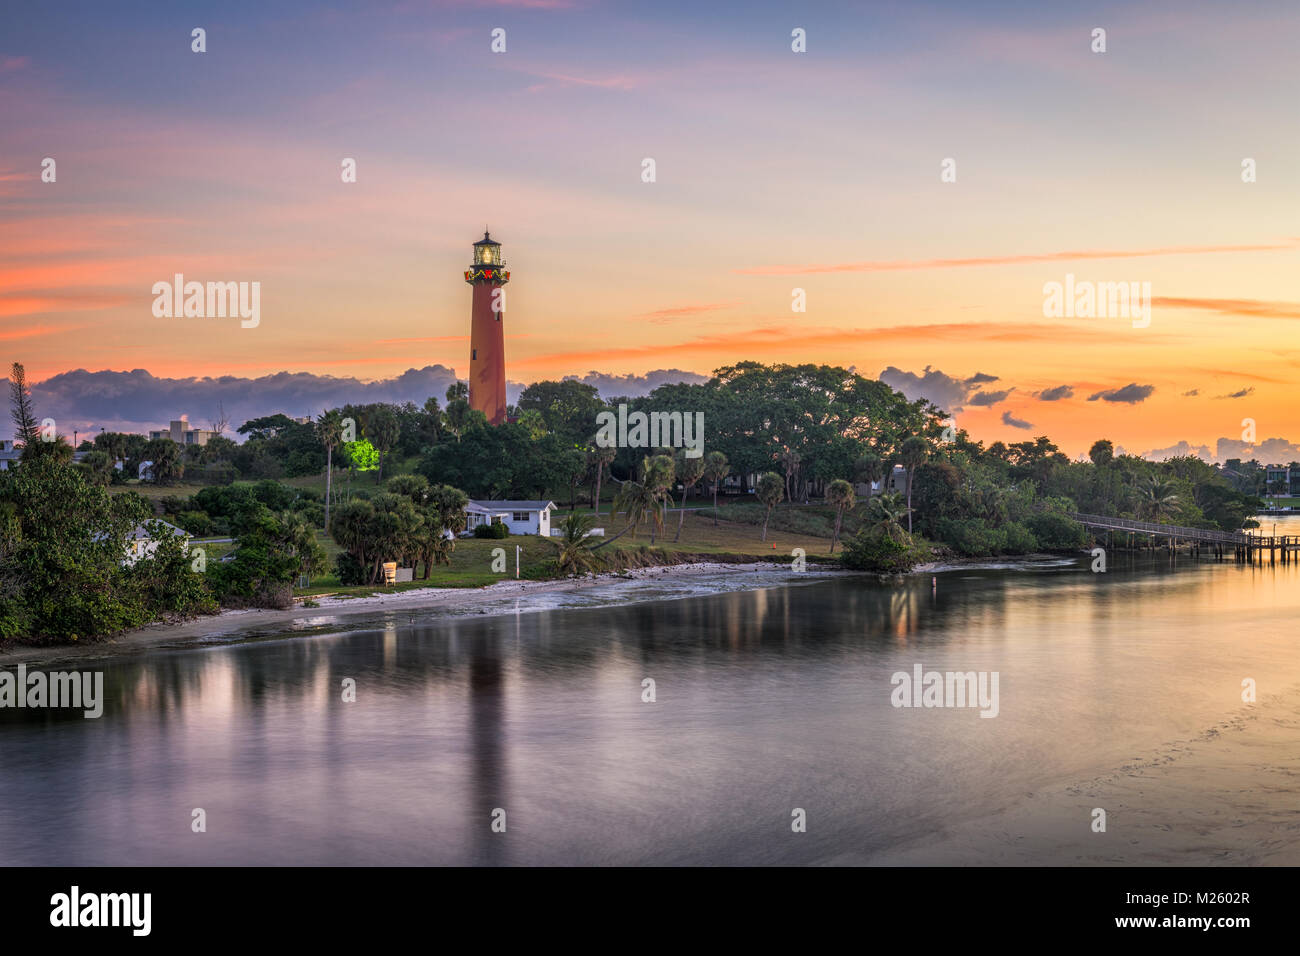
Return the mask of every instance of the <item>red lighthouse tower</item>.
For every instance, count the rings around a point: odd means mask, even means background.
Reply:
[[[465,280],[473,286],[471,329],[471,350],[469,384],[469,403],[471,408],[481,410],[492,425],[501,424],[506,419],[506,391],[503,324],[505,305],[505,287],[510,275],[503,267],[500,245],[485,231],[484,238],[473,244],[474,257],[472,265],[465,273]]]

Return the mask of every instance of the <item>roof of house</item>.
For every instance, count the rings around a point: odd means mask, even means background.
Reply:
[[[483,511],[495,514],[510,511],[539,511],[545,509],[553,509],[557,507],[552,500],[475,500],[471,499],[467,510],[481,509]]]
[[[174,536],[190,537],[190,534],[184,530],[163,520],[156,518],[147,523],[156,522],[161,525],[166,529],[170,529],[170,533]],[[145,522],[136,526],[128,536],[129,539],[151,539],[153,536],[145,526]]]

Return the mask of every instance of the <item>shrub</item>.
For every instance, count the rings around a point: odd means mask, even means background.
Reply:
[[[473,531],[473,537],[483,539],[503,539],[509,537],[509,529],[504,523],[498,522],[494,522],[489,524],[477,525]]]
[[[1003,531],[1005,535],[1004,552],[1012,554],[1025,554],[1034,552],[1039,549],[1039,543],[1035,535],[1023,524],[1019,522],[1012,522],[1003,526]]]
[[[205,537],[212,534],[213,522],[206,512],[200,511],[186,510],[176,515],[175,523],[189,533],[198,537]]]
[[[1003,552],[1006,547],[1007,536],[1003,529],[993,528],[982,518],[953,519],[944,517],[937,524],[937,537],[963,556],[978,557],[994,555]]]
[[[1030,516],[1024,522],[1036,538],[1041,548],[1052,550],[1069,550],[1083,547],[1086,539],[1084,527],[1077,522],[1063,515],[1048,512]]]
[[[897,541],[873,529],[864,529],[846,543],[841,561],[849,569],[879,573],[902,573],[913,569],[923,556],[916,547]]]
[[[352,586],[365,584],[367,573],[355,556],[347,551],[338,554],[335,561],[336,572],[341,586]]]

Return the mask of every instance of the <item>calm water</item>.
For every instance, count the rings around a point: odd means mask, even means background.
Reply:
[[[959,569],[886,587],[844,577],[603,608],[593,596],[573,599],[593,606],[384,623],[341,633],[145,652],[78,665],[104,669],[108,708],[98,721],[52,712],[0,711],[0,864],[441,864],[816,863],[847,854],[863,857],[1012,805],[1037,788],[1105,771],[1168,741],[1197,734],[1240,709],[1240,679],[1253,675],[1265,694],[1300,682],[1294,622],[1300,617],[1300,570],[1144,557],[1093,575],[1086,560],[1029,562],[1008,568]],[[890,675],[920,662],[926,669],[1000,672],[1000,716],[983,720],[975,710],[906,710],[890,706]],[[793,807],[808,811],[808,833],[790,832]],[[194,807],[207,810],[207,833],[189,830]],[[491,812],[507,811],[507,833],[490,832]],[[341,681],[357,681],[357,702],[341,701]],[[641,681],[654,679],[658,701],[643,704]]]

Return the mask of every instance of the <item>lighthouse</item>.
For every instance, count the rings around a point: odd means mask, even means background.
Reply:
[[[506,419],[506,391],[504,345],[505,286],[510,275],[503,267],[500,243],[492,240],[486,229],[483,239],[473,243],[473,261],[464,278],[473,288],[470,344],[469,403],[471,408],[482,411],[491,425],[501,424]]]

